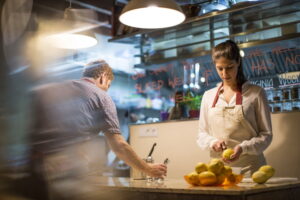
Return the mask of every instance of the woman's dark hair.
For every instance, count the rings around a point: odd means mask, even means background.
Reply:
[[[247,80],[244,75],[243,71],[242,62],[240,54],[240,50],[236,43],[235,42],[231,40],[227,40],[227,41],[221,43],[215,46],[212,50],[212,59],[215,64],[215,62],[216,60],[222,57],[223,57],[230,60],[234,60],[238,63],[240,63],[238,67],[237,77],[236,78],[238,86],[242,86],[243,83],[247,81]]]

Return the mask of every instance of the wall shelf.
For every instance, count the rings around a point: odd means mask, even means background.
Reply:
[[[270,1],[265,1],[242,3],[237,4],[228,9],[221,11],[208,13],[204,15],[193,17],[188,19],[183,23],[175,27],[156,30],[140,30],[136,32],[125,35],[115,37],[109,40],[111,42],[116,42],[134,44],[136,48],[139,48],[140,64],[134,66],[140,68],[146,68],[150,65],[160,64],[176,60],[199,57],[210,54],[211,48],[217,44],[228,39],[231,39],[237,42],[241,48],[247,48],[278,41],[296,38],[300,37],[300,2],[297,0],[280,0]]]
[[[183,23],[175,27],[160,29],[152,30],[154,29],[143,29],[124,35],[119,35],[109,39],[109,42],[115,42],[122,43],[135,44],[140,42],[136,39],[139,39],[141,34],[147,34],[160,32],[165,31],[173,31],[180,30],[181,26],[184,25],[189,24],[213,17],[215,17],[230,13],[235,12],[249,8],[250,8],[268,3],[269,2],[264,1],[260,2],[247,2],[241,3],[234,5],[230,8],[222,11],[208,13],[200,16],[197,16],[186,19]]]

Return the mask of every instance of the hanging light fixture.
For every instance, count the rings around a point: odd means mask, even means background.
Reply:
[[[164,28],[173,26],[177,25],[181,23],[185,20],[185,16],[183,13],[181,8],[172,0],[131,0],[125,7],[122,11],[119,18],[120,22],[126,25],[133,27],[147,29]]]
[[[97,22],[96,17],[97,19],[97,14],[93,10],[89,9],[79,9],[71,8],[71,0],[70,2],[70,6],[64,10],[64,18],[62,22],[63,30],[57,33],[51,35],[47,37],[51,45],[57,48],[68,49],[79,49],[91,47],[97,44],[97,40],[94,34],[90,29],[94,28],[99,26],[99,24],[91,23],[91,21]]]
[[[81,49],[91,47],[97,44],[97,42],[96,38],[87,34],[79,33],[81,34],[73,33],[63,33],[59,34],[55,34],[48,37],[51,41],[50,40],[51,45],[57,47],[55,48],[68,49]]]

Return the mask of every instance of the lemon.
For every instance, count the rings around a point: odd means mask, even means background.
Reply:
[[[265,183],[268,179],[268,176],[265,172],[261,171],[257,171],[253,173],[252,176],[252,180],[257,183],[261,184]]]
[[[222,157],[225,159],[230,160],[231,159],[231,155],[234,154],[234,150],[230,148],[229,148],[225,150],[224,150],[222,154]]]
[[[275,171],[275,170],[272,166],[268,165],[263,165],[265,166],[261,166],[259,169],[259,171],[265,172],[268,178],[268,179],[272,177],[274,175]]]
[[[214,185],[217,183],[217,178],[215,174],[213,172],[209,171],[205,171],[199,174],[199,176],[200,184],[205,186],[209,186]]]
[[[195,171],[199,174],[202,172],[207,171],[207,165],[205,163],[199,162],[195,167]]]
[[[219,159],[212,159],[208,165],[208,170],[212,172],[217,175],[221,173],[224,166],[224,163]]]
[[[197,172],[192,172],[184,176],[184,178],[189,184],[194,185],[199,185],[200,181],[199,183],[199,176]]]

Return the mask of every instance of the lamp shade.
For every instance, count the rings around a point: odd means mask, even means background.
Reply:
[[[61,30],[57,30],[58,32],[47,37],[48,42],[53,46],[57,48],[68,49],[78,49],[87,48],[93,46],[97,44],[97,40],[94,34],[90,29],[92,29],[98,26],[96,23],[97,22],[96,17],[97,17],[93,10],[87,9],[80,9],[66,8],[64,15],[64,19],[60,22]]]
[[[126,25],[133,27],[147,29],[164,28],[173,26],[177,25],[181,23],[185,20],[185,16],[183,13],[181,8],[172,0],[131,0],[123,9],[119,18],[120,22]]]
[[[53,47],[64,49],[79,49],[91,47],[97,44],[97,39],[93,36],[89,34],[81,33],[60,33],[62,34],[57,34],[49,36],[48,38],[48,42],[50,42]]]

